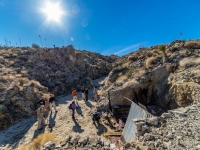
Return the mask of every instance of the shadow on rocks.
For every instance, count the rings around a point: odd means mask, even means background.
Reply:
[[[104,125],[99,122],[95,122],[94,124],[97,130],[97,135],[99,135],[99,136],[103,134],[103,133],[108,131],[108,130]]]
[[[74,114],[74,112],[72,112],[72,120],[73,120],[75,124],[72,129],[75,133],[76,132],[80,133],[84,132],[84,129],[81,129],[81,127],[76,120]]]
[[[53,113],[55,114],[53,116],[51,112],[49,116],[49,121],[48,119],[49,123],[48,121],[50,132],[54,131],[53,130],[53,126],[54,127],[56,123],[55,118],[56,120],[57,113]]]
[[[93,106],[89,101],[85,101],[86,106],[90,108],[94,107]]]
[[[76,110],[77,114],[81,115],[83,117],[85,116],[83,115],[81,107],[80,106],[76,108]]]

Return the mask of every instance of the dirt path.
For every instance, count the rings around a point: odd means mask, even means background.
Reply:
[[[100,123],[98,127],[94,125],[92,121],[90,116],[91,112],[91,108],[96,106],[96,101],[95,103],[92,99],[92,92],[90,89],[89,94],[89,101],[85,102],[84,100],[81,100],[81,94],[79,91],[77,94],[79,100],[78,102],[81,108],[77,108],[75,112],[75,118],[72,118],[71,112],[68,108],[68,107],[72,100],[72,96],[70,95],[64,96],[60,96],[56,102],[58,113],[55,113],[53,109],[52,115],[49,111],[46,120],[49,125],[44,128],[40,131],[37,130],[37,123],[36,118],[32,117],[27,119],[25,119],[16,124],[11,126],[5,130],[1,131],[0,134],[0,149],[15,149],[20,145],[29,143],[34,138],[38,135],[45,132],[50,132],[55,133],[57,138],[63,139],[68,134],[73,136],[77,134],[81,136],[102,136],[102,132],[109,130],[108,127]],[[94,81],[94,85],[98,85],[102,80],[104,78],[100,78],[100,79]]]

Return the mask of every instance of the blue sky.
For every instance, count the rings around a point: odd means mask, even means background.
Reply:
[[[147,47],[158,44],[164,44],[180,38],[180,33],[182,33],[182,39],[196,39],[200,38],[200,1],[198,0],[145,0],[0,0],[0,44],[5,45],[4,37],[11,42],[11,45],[19,46],[20,44],[19,37],[21,40],[21,46],[31,46],[33,42],[42,46],[39,37],[40,34],[43,46],[53,47],[54,43],[57,46],[65,46],[71,44],[77,49],[86,50],[100,53],[104,55],[116,54],[117,55],[123,55],[131,52],[141,47]],[[50,18],[49,14],[56,18]],[[59,10],[59,15],[54,15],[58,12]],[[49,9],[48,5],[51,5],[50,10]]]

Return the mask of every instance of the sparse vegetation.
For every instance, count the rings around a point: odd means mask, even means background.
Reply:
[[[168,58],[165,51],[166,50],[166,46],[164,45],[160,45],[159,48],[160,52],[161,50],[163,54],[163,63],[166,63],[168,59]]]
[[[124,82],[125,79],[126,81],[127,77],[126,75],[121,75],[123,76],[118,77],[116,81],[117,83]]]
[[[188,57],[183,59],[179,62],[179,66],[181,67],[185,67],[183,68],[188,67],[189,67],[197,65],[200,65],[200,58],[194,58]]]
[[[200,49],[200,42],[196,41],[187,41],[184,46],[184,47],[192,49],[192,48],[195,49]]]
[[[161,57],[151,57],[146,59],[146,65],[145,63],[146,68],[152,67],[151,66],[156,64],[158,61],[158,59]]]
[[[129,78],[131,77],[134,71],[134,69],[130,69],[126,71],[125,75]]]
[[[33,43],[32,46],[32,48],[39,48],[41,47],[37,44]]]
[[[17,149],[20,150],[40,150],[45,143],[49,141],[53,142],[57,144],[60,142],[55,139],[55,134],[53,133],[43,133],[45,134],[41,134],[32,140],[32,142],[27,145],[22,145]]]
[[[114,68],[113,71],[114,72],[116,73],[119,72],[123,71],[127,68],[121,66]]]

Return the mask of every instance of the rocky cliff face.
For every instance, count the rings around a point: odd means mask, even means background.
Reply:
[[[70,44],[69,46],[60,48],[49,49],[45,49],[25,48],[0,48],[0,116],[0,129],[2,129],[14,122],[19,120],[20,118],[30,116],[36,108],[36,104],[43,94],[47,100],[49,96],[49,92],[53,93],[57,95],[65,94],[71,92],[72,88],[79,90],[81,86],[85,86],[90,87],[92,86],[91,80],[103,76],[107,75],[113,67],[113,63],[119,57],[113,56],[104,56],[99,54],[86,51],[79,51],[74,49]]]
[[[125,96],[131,99],[134,99],[135,94],[142,92],[143,96],[147,103],[151,105],[156,105],[165,110],[176,108],[179,106],[187,106],[191,104],[195,104],[199,103],[199,91],[200,91],[199,87],[200,75],[199,77],[200,67],[199,68],[200,61],[199,57],[200,53],[200,43],[197,39],[197,41],[175,41],[170,44],[166,46],[165,52],[167,57],[167,62],[163,63],[163,52],[159,50],[159,46],[153,46],[150,48],[142,48],[137,51],[123,57],[116,62],[118,65],[111,71],[109,75],[105,81],[105,86],[102,88],[107,89],[103,96],[107,97],[107,91],[110,91],[113,101],[120,101],[124,95]]]

